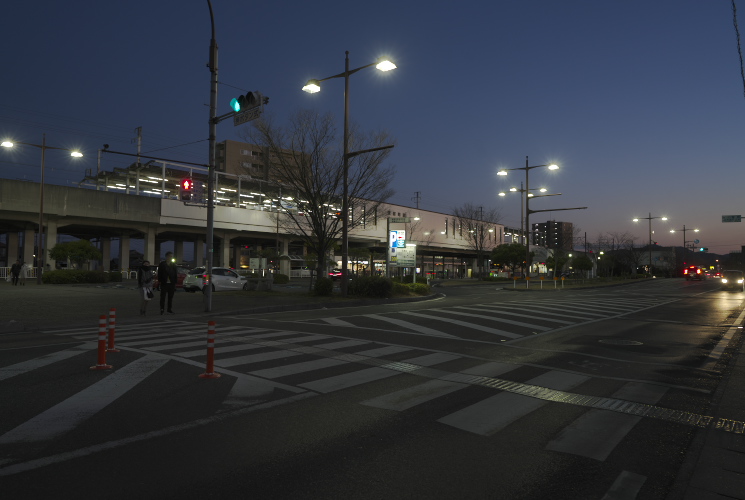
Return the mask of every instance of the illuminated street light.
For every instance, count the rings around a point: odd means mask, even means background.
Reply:
[[[650,212],[647,218],[642,217],[634,218],[633,221],[638,222],[641,220],[649,220],[649,271],[651,275],[652,269],[652,230],[651,221],[654,219],[660,219],[667,222],[668,218],[665,216],[659,216],[653,217]]]
[[[524,217],[524,204],[526,189],[523,189],[523,185],[521,182],[520,188],[514,187],[509,188],[509,192],[519,192],[522,194],[521,199],[521,218],[520,222],[521,230],[523,229]],[[531,191],[538,191],[544,193],[548,190],[544,187],[545,188],[539,188],[531,189]],[[506,196],[506,192],[499,192],[498,195],[503,197]],[[527,193],[527,196],[532,197],[536,196],[532,193]]]
[[[349,69],[349,51],[345,51],[345,72],[322,79],[311,79],[302,87],[303,91],[310,93],[321,92],[321,82],[336,78],[344,78],[345,82],[344,101],[343,155],[343,184],[342,207],[342,263],[341,292],[344,297],[347,293],[348,283],[348,231],[349,206],[348,183],[349,158],[360,154],[394,147],[392,145],[363,151],[348,152],[349,134],[349,80],[351,75],[363,69],[374,66],[381,71],[389,71],[396,68],[395,64],[386,59],[382,58],[375,62],[352,70]]]
[[[684,243],[683,247],[685,250],[686,246],[686,239],[685,235],[686,231],[700,232],[699,231],[699,229],[687,229],[685,225],[683,225],[683,228],[678,230],[672,229],[671,228],[670,232],[673,233],[677,231],[682,231],[683,233]]]
[[[550,170],[555,170],[559,169],[559,166],[555,164],[529,166],[528,156],[526,156],[525,165],[524,167],[506,169],[502,169],[496,173],[499,175],[507,175],[507,171],[518,170],[525,170],[525,192],[529,193],[530,190],[529,185],[529,171],[536,168],[546,167]],[[526,277],[529,273],[530,253],[530,237],[529,214],[530,216],[529,202],[530,196],[525,196],[525,225],[524,229],[526,238],[526,258],[525,262],[526,266]]]
[[[61,150],[70,152],[70,156],[78,158],[83,157],[83,154],[76,150],[65,148],[55,147],[46,145],[46,134],[43,134],[43,139],[41,145],[22,142],[3,141],[0,146],[7,148],[12,148],[17,144],[40,148],[41,150],[41,175],[40,180],[39,223],[37,237],[37,250],[38,256],[37,265],[37,284],[42,284],[42,277],[44,261],[43,236],[44,195],[45,154],[47,149]]]

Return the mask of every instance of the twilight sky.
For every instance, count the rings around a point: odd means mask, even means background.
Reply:
[[[745,223],[721,223],[721,215],[745,214],[745,106],[731,0],[527,0],[457,1],[383,0],[375,2],[214,0],[219,63],[218,115],[229,112],[228,102],[244,90],[258,90],[272,99],[265,110],[281,123],[297,109],[312,108],[335,113],[340,129],[343,115],[343,79],[325,81],[322,92],[310,95],[299,90],[307,80],[344,72],[344,51],[349,50],[352,69],[371,63],[383,54],[394,59],[399,69],[385,74],[368,68],[351,76],[350,119],[366,130],[387,129],[398,140],[390,161],[397,166],[393,202],[414,207],[415,192],[421,192],[420,208],[447,213],[466,202],[500,211],[503,225],[517,226],[520,221],[520,195],[513,193],[501,199],[497,193],[525,180],[522,170],[498,178],[497,169],[537,165],[558,162],[561,170],[531,169],[530,184],[562,195],[532,201],[531,209],[590,207],[586,210],[533,214],[530,222],[572,221],[591,242],[605,232],[630,232],[643,244],[648,240],[648,221],[630,222],[633,217],[667,216],[670,221],[653,220],[654,239],[663,245],[681,245],[683,234],[669,229],[700,228],[694,237],[714,253],[726,253],[745,244]],[[46,182],[77,185],[87,169],[96,170],[96,151],[106,142],[114,150],[136,152],[134,128],[143,127],[143,152],[184,161],[207,162],[210,18],[206,0],[156,1],[37,0],[5,4],[1,21],[4,69],[0,82],[0,138],[39,144],[44,132],[49,146],[80,147],[87,156],[73,161],[60,151],[48,151]],[[39,180],[40,149],[25,147],[16,151],[0,150],[0,178]],[[229,119],[218,126],[218,140],[242,140]],[[104,155],[102,169],[124,166],[131,160]],[[741,31],[745,37],[745,1],[737,0]]]

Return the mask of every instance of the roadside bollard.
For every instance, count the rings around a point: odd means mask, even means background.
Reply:
[[[208,326],[207,353],[206,372],[198,376],[201,378],[218,378],[222,375],[214,372],[214,355],[215,333],[215,321],[209,321]]]
[[[90,367],[91,370],[100,370],[111,369],[112,365],[106,364],[106,344],[107,320],[105,315],[101,315],[99,319],[98,349],[98,356],[97,365]]]
[[[120,352],[120,350],[115,347],[115,341],[116,319],[116,309],[111,307],[109,314],[108,340],[108,345],[107,352]]]

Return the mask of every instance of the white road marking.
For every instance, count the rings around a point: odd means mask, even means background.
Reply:
[[[46,441],[61,435],[73,429],[124,394],[166,364],[167,359],[151,356],[145,356],[113,372],[101,380],[6,433],[0,437],[0,444]]]
[[[587,457],[600,461],[605,461],[610,454],[621,441],[642,418],[642,417],[596,409],[593,409],[582,415],[559,433],[557,437],[547,444],[545,449]],[[649,384],[628,383],[611,396],[614,398],[654,405],[660,400],[667,390],[666,388]]]
[[[482,435],[490,435],[496,433],[515,421],[548,403],[542,400],[507,392],[503,392],[439,419],[438,422],[443,423],[470,432]],[[568,390],[579,385],[589,379],[589,377],[563,372],[551,371],[534,378],[524,383],[559,390]]]

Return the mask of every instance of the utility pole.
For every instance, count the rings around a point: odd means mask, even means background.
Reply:
[[[415,192],[415,197],[411,198],[416,202],[416,209],[419,209],[419,202],[421,198],[420,194],[422,193],[420,192]]]
[[[135,185],[136,193],[134,194],[140,195],[139,177],[140,159],[142,139],[142,128],[141,126],[134,129],[134,131],[137,135],[136,139],[132,139],[137,141],[137,149],[136,166],[137,164],[136,171],[139,173],[136,177],[136,187]],[[129,182],[127,182],[127,194],[129,189]]]
[[[207,253],[206,272],[209,282],[205,292],[205,311],[210,313],[212,302],[212,278],[214,247],[214,189],[216,140],[217,114],[218,68],[218,48],[215,36],[215,24],[211,0],[207,0],[211,21],[211,37],[208,67],[211,73],[209,128],[209,158],[208,181],[207,220],[207,232],[206,239]]]

